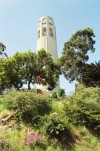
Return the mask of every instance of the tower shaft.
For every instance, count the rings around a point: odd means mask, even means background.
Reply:
[[[52,59],[55,61],[58,59],[57,51],[57,47],[56,34],[56,28],[54,22],[54,20],[49,16],[45,16],[43,17],[42,17],[39,19],[37,31],[38,32],[37,45],[37,50],[40,50],[42,48],[47,52],[51,54]],[[41,90],[45,89],[44,86],[38,85],[37,86],[38,89],[43,89]],[[59,83],[58,81],[58,86],[53,90],[56,91],[59,89]]]

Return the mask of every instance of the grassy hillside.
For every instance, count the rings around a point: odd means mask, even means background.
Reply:
[[[59,98],[54,98],[44,94],[37,94],[31,90],[31,91],[18,92],[14,91],[10,91],[5,95],[0,97],[0,149],[6,151],[10,150],[11,151],[69,151],[100,151],[100,88],[84,88],[83,86],[77,87],[76,92],[72,95],[68,97]]]

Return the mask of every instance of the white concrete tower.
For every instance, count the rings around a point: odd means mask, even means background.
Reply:
[[[48,51],[51,55],[53,60],[56,61],[58,59],[57,48],[56,34],[56,30],[53,18],[52,18],[49,16],[45,16],[43,17],[42,17],[39,19],[37,32],[38,32],[37,46],[37,50],[40,50],[42,47],[47,53]],[[43,86],[39,85],[38,84],[37,88],[43,90],[47,87],[44,88]],[[54,90],[54,91],[58,91],[58,90],[60,86],[59,87],[59,83],[58,81],[58,85]]]

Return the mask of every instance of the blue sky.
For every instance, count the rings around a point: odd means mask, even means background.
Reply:
[[[93,29],[96,36],[95,38],[96,42],[95,46],[96,50],[94,54],[89,54],[90,57],[89,62],[94,62],[100,60],[100,52],[99,48],[100,34],[100,0],[0,0],[0,42],[3,42],[6,46],[7,47],[6,51],[9,56],[12,56],[15,52],[20,51],[25,51],[29,49],[33,50],[31,51],[36,51],[37,41],[37,25],[38,21],[41,16],[51,16],[54,20],[56,26],[57,42],[58,54],[59,58],[61,56],[64,44],[77,30],[82,29],[89,27]],[[74,91],[74,83],[69,85],[68,81],[61,76],[60,81],[61,88],[65,89],[67,94]]]

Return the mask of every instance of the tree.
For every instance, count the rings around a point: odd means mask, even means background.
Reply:
[[[7,84],[5,80],[4,70],[3,66],[4,67],[5,56],[6,58],[7,56],[6,52],[5,54],[6,46],[2,43],[0,41],[0,93],[2,93],[6,88]]]
[[[25,84],[28,84],[28,88],[30,91],[31,87],[30,84],[35,84],[36,80],[36,77],[38,73],[37,74],[38,70],[37,72],[38,68],[37,63],[37,54],[33,52],[32,53],[29,49],[28,51],[23,53],[23,60],[24,68],[23,66],[24,72],[24,78],[23,79]]]
[[[71,82],[75,80],[82,83],[81,72],[82,74],[82,68],[83,68],[85,63],[87,62],[89,58],[88,53],[89,51],[94,52],[95,50],[94,46],[95,42],[93,38],[95,37],[93,30],[89,28],[85,28],[87,29],[77,31],[69,40],[68,42],[65,42],[63,50],[63,54],[60,60],[61,62],[61,70],[65,77]]]
[[[9,85],[7,80],[5,76],[5,72],[4,68],[5,60],[4,58],[0,58],[0,94],[2,94],[5,89],[11,86]]]
[[[96,86],[100,87],[100,61],[97,62],[89,64],[85,64],[83,69],[82,72],[82,81],[84,85],[90,87],[88,86],[96,87]]]
[[[2,78],[6,80],[2,81],[4,85],[4,81],[6,81],[7,85],[11,85],[9,86],[13,87],[18,90],[23,87],[23,84],[28,84],[28,89],[31,89],[30,84],[33,83],[31,84],[35,83],[35,79],[34,79],[36,71],[37,71],[36,66],[36,54],[32,52],[29,49],[29,51],[21,53],[18,52],[13,56],[6,59],[5,60],[4,66],[3,68],[4,74],[5,75],[1,76],[5,78]]]
[[[59,78],[60,70],[60,65],[56,62],[54,62],[51,56],[51,54],[47,53],[44,49],[40,49],[42,50],[38,51],[37,57],[38,67],[38,76],[42,77],[40,78],[43,79],[42,83],[38,83],[41,84],[46,85],[48,86],[48,90],[50,90],[50,91],[54,89],[56,86]]]
[[[3,43],[0,42],[0,56],[4,56],[3,55],[7,57],[7,54],[5,53],[6,47]]]
[[[0,79],[1,80],[3,85],[6,84],[6,87],[13,87],[18,90],[23,87],[24,84],[26,84],[28,85],[28,89],[32,89],[31,88],[30,84],[40,84],[48,86],[49,91],[50,90],[54,89],[58,80],[59,74],[59,65],[53,61],[50,54],[49,54],[44,50],[40,50],[37,54],[29,50],[29,51],[21,53],[17,52],[14,56],[4,59],[4,64],[1,64],[2,73]],[[3,70],[2,68],[3,66]]]
[[[5,74],[5,79],[10,86],[11,84],[11,87],[15,87],[15,89],[19,90],[23,85],[23,78],[25,74],[23,68],[24,66],[21,53],[19,53],[17,52],[14,56],[10,57],[5,60],[4,68]]]

